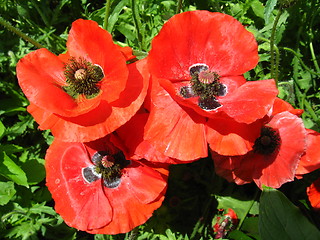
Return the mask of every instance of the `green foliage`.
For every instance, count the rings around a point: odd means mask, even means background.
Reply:
[[[320,231],[300,212],[298,208],[291,203],[281,192],[270,188],[265,188],[262,193],[260,201],[260,211],[259,224],[260,232],[262,239],[286,239],[290,240],[311,239],[320,239]]]
[[[237,228],[229,232],[226,239],[290,239],[317,239],[320,217],[312,212],[305,196],[305,188],[310,181],[308,176],[301,182],[289,183],[281,190],[286,196],[277,190],[264,189],[259,202],[257,197],[261,192],[253,185],[238,186],[227,182],[214,174],[213,165],[211,159],[203,159],[198,162],[171,167],[169,186],[164,203],[147,223],[136,229],[137,239],[184,240],[199,239],[214,239],[213,226],[221,216],[218,209],[234,209],[240,220]],[[130,238],[130,233],[115,235],[91,235],[68,227],[54,210],[54,203],[45,185],[44,157],[46,149],[53,139],[49,131],[40,132],[35,122],[26,110],[28,103],[17,83],[15,67],[19,59],[37,48],[0,25],[0,200],[0,239],[78,239],[117,240]],[[277,59],[275,69],[278,75],[279,96],[298,108],[306,110],[302,117],[307,128],[311,128],[319,131],[320,123],[319,65],[320,43],[320,15],[320,0],[302,1],[283,5],[280,0],[233,0],[227,1],[187,0],[183,2],[182,11],[200,9],[222,12],[233,16],[245,25],[255,36],[258,42],[260,61],[256,68],[244,75],[249,80],[258,80],[271,78],[271,36],[274,28],[274,52]],[[33,0],[29,1],[19,0],[12,1],[4,0],[0,2],[1,18],[56,54],[63,53],[66,49],[65,43],[71,23],[78,18],[91,19],[103,26],[106,10],[104,1],[74,0]],[[177,1],[165,0],[136,1],[128,0],[111,1],[107,29],[119,45],[132,47],[139,58],[144,58],[151,47],[151,42],[166,21],[176,13]],[[279,13],[279,20],[275,27],[274,22]],[[293,203],[301,208],[295,207]]]

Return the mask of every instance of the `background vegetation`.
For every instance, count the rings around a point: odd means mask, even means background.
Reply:
[[[255,69],[245,75],[248,80],[256,80],[273,78],[277,79],[281,97],[296,107],[306,110],[302,116],[306,127],[319,131],[320,123],[320,71],[319,67],[320,37],[320,0],[305,1],[301,0],[187,0],[183,1],[159,0],[118,0],[110,1],[109,16],[105,22],[106,10],[106,1],[72,0],[1,0],[0,6],[0,54],[0,239],[135,239],[162,239],[160,240],[214,239],[213,226],[229,207],[233,208],[239,217],[240,223],[231,229],[225,239],[316,239],[319,235],[320,215],[311,209],[305,193],[306,187],[320,175],[318,171],[309,174],[301,180],[286,184],[278,190],[267,189],[262,192],[253,184],[239,186],[229,183],[214,174],[213,164],[211,159],[202,159],[196,162],[172,167],[169,182],[169,187],[164,204],[147,223],[137,228],[133,233],[114,236],[92,235],[68,227],[53,209],[54,203],[45,185],[44,154],[53,137],[49,131],[39,131],[32,117],[26,111],[27,101],[17,83],[15,68],[18,60],[37,48],[8,29],[10,24],[56,54],[64,52],[67,35],[72,22],[78,18],[91,19],[106,27],[118,44],[131,46],[139,57],[145,57],[150,47],[150,42],[162,27],[163,23],[177,12],[199,9],[221,12],[231,15],[247,26],[248,30],[254,33],[259,45],[260,62]]]

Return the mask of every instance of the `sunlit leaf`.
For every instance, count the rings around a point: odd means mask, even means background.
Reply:
[[[264,19],[266,24],[270,23],[269,22],[269,21],[271,14],[275,7],[277,3],[277,0],[268,0],[265,7],[264,14]]]
[[[28,187],[28,184],[26,175],[24,171],[4,152],[0,152],[0,174],[5,177],[20,185]]]
[[[14,187],[14,183],[10,181],[6,182],[0,182],[0,205],[4,205],[8,203],[14,195],[15,195],[16,191]]]

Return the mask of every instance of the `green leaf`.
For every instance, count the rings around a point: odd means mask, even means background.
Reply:
[[[26,175],[24,171],[12,160],[10,158],[5,152],[0,152],[0,174],[5,177],[20,185],[28,187],[28,184]]]
[[[10,181],[8,182],[0,182],[0,205],[4,205],[8,203],[14,195],[15,195],[16,191],[14,187],[14,183]]]
[[[320,231],[301,213],[299,209],[288,200],[283,193],[274,189],[268,188],[264,188],[260,200],[260,215],[259,226],[260,234],[262,239],[275,240],[279,239],[284,240],[288,239],[289,240],[309,240],[320,239]]]
[[[253,203],[252,200],[247,201],[241,200],[227,196],[222,196],[224,197],[218,196],[217,195],[218,207],[217,206],[218,210],[220,208],[226,209],[231,208],[235,211],[239,219],[244,219],[246,216]]]
[[[266,24],[270,23],[269,22],[269,21],[271,14],[275,7],[277,3],[277,0],[268,0],[265,7],[264,14],[264,19]]]
[[[256,16],[257,16],[263,19],[264,17],[264,7],[262,3],[258,0],[254,0],[252,1],[251,1],[250,5],[252,9]]]
[[[32,185],[36,184],[40,182],[45,178],[45,174],[44,161],[43,159],[31,159],[33,160],[28,160],[24,163],[22,164],[22,168],[23,170],[26,174],[28,181],[29,184]]]
[[[126,0],[122,0],[124,1],[121,1],[117,4],[112,12],[109,17],[108,22],[107,31],[111,33],[113,30],[115,24],[119,18],[119,16],[124,7],[128,4],[128,1]]]
[[[5,127],[1,121],[0,122],[0,139],[1,139],[5,131]]]
[[[241,231],[237,230],[235,230],[231,232],[228,235],[228,239],[241,240],[254,240]]]

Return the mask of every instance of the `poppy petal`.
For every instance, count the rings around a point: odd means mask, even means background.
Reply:
[[[101,83],[101,88],[104,93],[104,99],[109,102],[119,99],[119,95],[125,88],[128,76],[128,72],[126,64],[126,60],[124,56],[117,45],[113,43],[111,34],[99,27],[95,21],[79,19],[72,23],[72,26],[68,36],[67,45],[68,53],[73,57],[77,58],[82,57],[94,64],[98,64],[103,69],[105,76]]]
[[[115,234],[128,232],[137,226],[146,222],[152,215],[154,210],[160,207],[164,198],[164,194],[166,190],[167,176],[163,175],[149,167],[140,163],[140,161],[132,161],[130,165],[125,170],[121,179],[121,183],[118,188],[110,189],[105,188],[105,193],[108,198],[113,209],[113,217],[114,221],[111,222],[106,226],[100,229],[96,229],[88,232],[98,234]]]
[[[149,118],[145,128],[145,140],[149,141],[159,151],[169,157],[184,161],[188,161],[207,156],[207,145],[205,133],[204,119],[193,113],[192,117],[174,101],[172,99],[156,82],[153,82],[153,88],[152,99],[153,103]]]
[[[181,13],[174,16],[165,23],[159,33],[152,41],[152,48],[149,54],[150,60],[150,71],[158,77],[169,79],[183,79],[185,80],[189,78],[189,67],[197,63],[203,63],[209,66],[211,71],[217,72],[220,76],[235,75],[240,75],[254,67],[258,62],[257,44],[252,33],[248,32],[241,23],[229,15],[198,10]]]
[[[118,128],[130,119],[139,109],[142,104],[147,92],[149,77],[144,61],[139,61],[129,65],[130,75],[129,74],[130,79],[127,83],[126,90],[121,95],[121,100],[115,101],[111,105],[104,101],[102,101],[98,107],[90,112],[81,116],[74,118],[67,118],[53,114],[45,109],[32,104],[28,107],[28,111],[35,119],[39,125],[39,129],[50,129],[54,136],[65,141],[76,142],[88,142],[103,137]]]
[[[276,115],[278,113],[286,111],[290,111],[289,112],[298,116],[301,116],[304,110],[302,109],[294,109],[292,105],[285,101],[277,97],[274,102],[273,108],[272,111],[272,115]]]
[[[224,97],[219,97],[219,102],[224,106],[220,109],[222,110],[229,116],[238,122],[245,123],[249,124],[257,120],[262,118],[269,112],[278,93],[274,80],[270,79],[271,80],[249,81],[242,85],[231,94]]]
[[[320,143],[320,133],[310,129],[306,129],[307,133],[306,142],[307,140],[306,147],[306,151],[302,157],[301,158],[298,167],[296,171],[296,176],[297,178],[301,178],[303,174],[306,174],[316,170],[320,168],[320,153],[319,149]]]
[[[98,180],[91,183],[86,182],[82,176],[82,169],[91,166],[93,162],[90,162],[85,147],[80,143],[68,143],[55,140],[49,148],[46,155],[46,161],[47,185],[55,201],[55,209],[62,217],[68,225],[84,231],[103,227],[104,226],[111,222],[113,214],[111,206],[102,189],[101,180]]]
[[[175,160],[168,157],[156,150],[148,141],[144,140],[144,127],[147,121],[149,114],[145,113],[140,113],[135,115],[132,119],[122,126],[115,131],[117,135],[128,149],[130,158],[137,159],[145,159],[149,161],[155,162],[168,163],[175,163]]]
[[[253,145],[256,138],[258,138],[260,134],[260,130],[262,123],[259,121],[251,124],[239,123],[233,120],[232,118],[225,116],[226,117],[215,118],[209,119],[207,123],[207,140],[209,144],[211,150],[221,155],[230,156],[243,155],[252,150]]]
[[[295,172],[302,154],[305,152],[306,138],[306,131],[303,124],[302,119],[293,114],[287,112],[283,112],[274,116],[268,124],[271,127],[278,130],[281,139],[281,143],[280,148],[278,153],[274,159],[266,158],[265,161],[272,161],[270,165],[262,169],[262,173],[261,177],[254,179],[258,187],[262,187],[264,185],[274,188],[278,188],[284,183],[294,180]]]
[[[50,52],[46,49],[40,49],[28,54],[19,61],[17,65],[17,75],[20,86],[29,101],[47,110],[61,115],[68,116],[73,114],[72,111],[77,107],[77,103],[61,88],[65,85],[65,80],[63,75],[64,63],[55,55]]]
[[[315,210],[319,211],[320,209],[320,178],[319,178],[310,185],[307,189],[307,195],[311,205]]]
[[[217,108],[211,111],[206,110],[200,107],[199,106],[199,97],[197,96],[183,97],[180,92],[182,88],[190,86],[189,81],[182,81],[173,83],[167,79],[152,77],[157,80],[160,84],[170,95],[175,101],[183,106],[191,108],[196,112],[201,115],[205,117],[216,117],[217,113],[222,112],[224,108],[222,107]],[[245,78],[242,76],[231,76],[229,77],[225,77],[221,78],[221,83],[225,84],[228,93],[226,94],[228,95],[232,94],[235,90],[246,82]],[[217,97],[219,103],[219,97]]]

